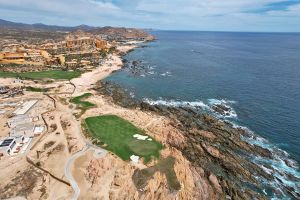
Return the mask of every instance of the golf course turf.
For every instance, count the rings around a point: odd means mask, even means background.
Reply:
[[[9,78],[15,78],[32,79],[36,80],[43,79],[54,79],[69,80],[80,76],[81,73],[78,71],[69,71],[55,70],[51,70],[53,71],[49,71],[31,72],[16,73],[12,72],[0,72],[0,77]]]
[[[46,92],[49,90],[46,88],[40,88],[28,86],[27,88],[26,86],[26,91],[37,92]]]
[[[148,162],[154,157],[159,159],[160,151],[163,147],[160,143],[151,138],[151,141],[147,140],[139,140],[133,137],[136,134],[145,135],[143,130],[139,129],[129,122],[117,116],[113,115],[103,115],[105,116],[91,117],[85,119],[86,128],[89,133],[94,139],[98,139],[102,143],[102,147],[114,153],[122,159],[125,160],[129,160],[131,155],[136,155],[144,158],[144,163]]]
[[[90,108],[95,106],[96,105],[87,101],[82,101],[82,99],[90,97],[93,94],[89,93],[86,93],[80,96],[75,97],[70,100],[70,102],[78,105],[80,107],[78,108],[86,109]]]

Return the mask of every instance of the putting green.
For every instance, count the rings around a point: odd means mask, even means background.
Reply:
[[[151,155],[157,149],[157,145],[154,143],[150,142],[146,140],[144,141],[135,139],[129,142],[128,146],[136,155],[147,156]]]
[[[95,139],[97,139],[103,143],[102,147],[114,153],[118,156],[124,160],[129,160],[131,155],[136,155],[144,158],[144,162],[150,161],[153,157],[158,158],[160,154],[159,152],[163,147],[160,143],[151,138],[151,141],[147,140],[139,140],[133,137],[136,134],[145,135],[143,130],[139,129],[129,122],[117,116],[113,115],[103,115],[105,116],[92,117],[85,119],[86,126],[87,130],[91,136]]]

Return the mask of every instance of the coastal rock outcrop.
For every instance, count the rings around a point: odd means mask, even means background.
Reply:
[[[269,150],[253,145],[241,139],[241,136],[245,136],[248,134],[245,130],[238,128],[227,122],[218,119],[205,113],[197,112],[193,109],[180,107],[153,106],[143,102],[139,102],[135,99],[130,98],[121,88],[110,83],[102,83],[101,93],[108,95],[116,103],[122,106],[140,109],[147,112],[153,112],[166,117],[171,120],[170,124],[182,134],[172,137],[172,134],[167,135],[168,139],[166,141],[168,147],[176,149],[176,151],[181,152],[182,156],[190,162],[190,169],[195,177],[197,173],[201,177],[202,181],[206,182],[207,190],[213,190],[212,194],[219,194],[217,199],[221,198],[234,199],[266,199],[261,189],[260,181],[255,177],[260,177],[266,180],[270,181],[274,180],[273,176],[267,173],[259,166],[251,161],[251,157],[256,156],[260,156],[268,158],[272,158],[272,154]]]

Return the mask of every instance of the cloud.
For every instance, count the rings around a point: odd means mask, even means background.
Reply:
[[[100,8],[105,9],[119,9],[119,7],[118,7],[111,2],[107,1],[88,0],[88,2],[96,5]]]
[[[300,3],[298,4],[297,4],[290,6],[286,9],[285,10],[281,10],[269,11],[267,14],[271,16],[278,17],[286,16],[287,17],[300,17]]]
[[[73,25],[84,24],[102,26],[106,25],[119,26],[126,26],[148,28],[175,29],[210,30],[247,31],[300,31],[300,0],[200,0],[97,0],[42,0],[38,1],[34,0],[0,0],[0,18],[16,21],[33,23],[40,22],[49,24],[68,25]]]

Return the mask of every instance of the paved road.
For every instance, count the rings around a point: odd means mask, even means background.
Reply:
[[[66,178],[68,179],[74,191],[74,193],[71,199],[72,200],[77,200],[80,194],[80,189],[77,183],[73,177],[70,168],[74,161],[76,159],[81,156],[89,149],[94,149],[95,152],[94,152],[93,156],[97,159],[104,158],[107,153],[107,151],[99,147],[93,145],[87,142],[85,147],[80,151],[79,151],[73,155],[68,159],[64,169]]]
[[[89,140],[84,137],[82,132],[81,131],[81,127],[77,120],[76,119],[73,115],[74,121],[77,121],[77,125],[79,130],[80,130],[80,134],[79,135],[82,141],[84,141],[85,145],[84,148],[73,155],[68,159],[64,169],[66,178],[68,179],[74,191],[73,198],[72,196],[71,200],[77,200],[80,194],[80,189],[77,183],[73,177],[70,168],[74,161],[76,159],[84,154],[87,150],[92,149],[95,151],[93,155],[96,159],[104,158],[107,153],[107,151],[103,149],[102,148],[92,144]],[[70,84],[74,86],[74,89],[72,93],[73,95],[75,92],[77,87],[76,86],[73,82],[70,81]],[[74,111],[75,110],[75,106],[72,110]]]
[[[71,199],[72,200],[77,200],[79,196],[80,192],[80,189],[77,183],[73,177],[70,168],[74,161],[76,159],[84,154],[89,148],[89,147],[87,144],[82,150],[76,153],[68,159],[64,169],[66,177],[69,181],[74,191],[74,193]]]

